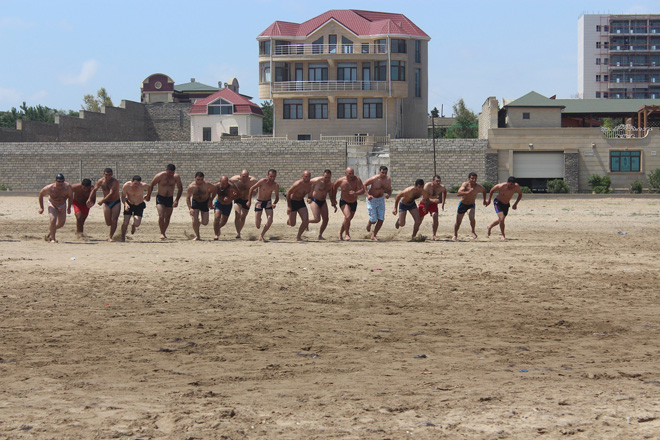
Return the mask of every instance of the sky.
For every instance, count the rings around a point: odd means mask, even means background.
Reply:
[[[336,0],[326,3],[303,0],[197,0],[193,1],[145,0],[42,0],[0,0],[0,110],[17,108],[25,101],[28,106],[41,105],[64,110],[80,110],[83,96],[104,87],[117,107],[122,100],[140,101],[140,83],[151,74],[164,73],[178,83],[187,83],[192,79],[213,86],[235,77],[239,82],[241,93],[252,96],[255,103],[261,104],[258,94],[258,35],[275,21],[303,22],[332,9],[358,9],[404,14],[432,38],[429,43],[429,110],[436,106],[446,116],[451,116],[453,104],[462,98],[472,111],[478,113],[487,97],[516,99],[532,91],[559,98],[574,98],[577,92],[577,21],[582,14],[617,13],[660,13],[658,0],[630,0],[626,2],[605,0],[554,0],[444,1]]]

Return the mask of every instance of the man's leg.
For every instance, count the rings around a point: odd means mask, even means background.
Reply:
[[[210,216],[209,211],[202,211],[200,212],[201,216],[201,224],[205,226],[208,225]]]
[[[321,220],[321,209],[316,202],[312,201],[309,206],[309,210],[310,209],[312,214],[312,218],[310,220],[309,218],[309,223],[319,223]],[[324,206],[328,205],[326,203]]]
[[[109,241],[111,241],[118,226],[118,219],[121,211],[122,205],[121,203],[117,203],[110,209],[111,213],[111,220],[109,236]]]
[[[298,210],[301,220],[301,225],[299,229],[297,237],[297,241],[302,241],[302,235],[308,226],[309,222],[308,214],[308,210],[306,206]]]
[[[59,219],[58,216],[58,210],[53,207],[49,205],[48,207],[49,223],[49,233],[46,239],[49,239],[51,243],[57,243],[56,236],[57,224]]]
[[[261,241],[265,241],[265,234],[269,229],[271,226],[273,222],[273,209],[265,209],[267,218],[267,221],[261,234],[259,240]],[[257,213],[261,215],[261,212]],[[261,217],[260,215],[259,218]]]
[[[161,204],[157,204],[157,210],[159,218],[158,221],[161,234],[160,239],[167,239],[166,232],[169,222],[167,219],[167,211],[173,209],[165,206]]]
[[[344,208],[345,217],[344,222],[344,230],[345,238],[344,238],[346,241],[351,240],[350,231],[351,221],[355,214],[355,212],[350,209],[349,205],[345,205]],[[346,216],[347,211],[348,215]]]
[[[288,225],[294,227],[296,224],[297,211],[291,210],[288,215],[287,224]]]
[[[501,216],[502,213],[501,212],[497,212],[497,220],[496,220],[489,225],[487,227],[487,236],[490,237],[492,228],[498,225],[502,219]]]
[[[454,227],[454,234],[452,238],[453,241],[457,241],[458,233],[463,218],[465,214],[464,213],[462,214],[457,214],[456,219],[456,221]]]
[[[397,220],[395,224],[395,226],[397,229],[401,227],[405,226],[405,220],[407,211],[403,210],[404,211],[399,211]]]
[[[192,219],[192,225],[195,236],[196,237],[192,240],[200,240],[200,235],[199,231],[200,229],[199,210],[197,209],[193,209],[193,214],[191,215]]]
[[[128,228],[130,222],[131,216],[130,214],[126,215],[125,213],[123,222],[121,228],[121,242],[125,242],[126,235]]]
[[[134,234],[136,230],[141,224],[142,217],[140,216],[133,216],[133,223],[131,229],[131,234]]]
[[[375,204],[373,200],[370,201],[367,197],[366,204],[367,204],[368,218],[368,222],[366,228],[367,231],[370,232],[373,224],[377,223],[377,217]],[[375,233],[372,234],[372,239],[376,238],[375,237]]]
[[[76,234],[78,237],[82,237],[84,233],[84,224],[88,214],[84,214],[83,212],[77,212],[76,214],[75,212],[76,222]]]
[[[263,210],[259,211],[255,211],[255,225],[257,229],[260,229],[261,225],[262,214]]]
[[[324,240],[323,236],[323,232],[324,232],[327,226],[329,221],[328,208],[328,203],[324,204],[322,208],[320,208],[320,213],[322,221],[319,232],[318,239],[323,240]],[[312,205],[316,205],[316,203],[312,203]]]
[[[469,218],[472,232],[472,236],[474,239],[478,238],[475,228],[476,226],[476,220],[475,216],[476,212],[476,208],[473,208],[469,210]]]
[[[438,213],[435,212],[431,214],[433,223],[432,224],[433,236],[433,240],[438,240],[437,235],[438,225],[439,227]]]
[[[421,223],[421,218],[417,209],[413,209],[409,211],[414,221],[413,231],[412,236],[413,240],[415,238],[419,230]]]

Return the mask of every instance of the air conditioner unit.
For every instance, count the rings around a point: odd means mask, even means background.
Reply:
[[[619,34],[621,33],[621,29],[616,29],[616,33]]]
[[[621,46],[617,45],[616,48],[616,50],[621,50]]]
[[[622,65],[620,64],[622,63],[618,62],[616,63],[617,67],[620,67]]]

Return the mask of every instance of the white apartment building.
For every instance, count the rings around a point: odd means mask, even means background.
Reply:
[[[642,15],[584,14],[578,19],[578,97],[585,99],[660,99],[660,14]]]

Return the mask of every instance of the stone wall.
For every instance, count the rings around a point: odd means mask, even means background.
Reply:
[[[326,141],[300,142],[296,141],[270,142],[120,142],[68,143],[40,142],[36,143],[0,143],[0,184],[8,184],[16,191],[37,191],[47,184],[53,182],[56,173],[64,173],[68,182],[77,182],[84,178],[95,180],[101,177],[105,167],[113,168],[116,176],[122,183],[136,174],[141,175],[144,181],[149,182],[157,172],[163,171],[168,163],[174,163],[185,185],[189,184],[197,171],[203,171],[209,181],[217,181],[221,175],[235,175],[247,168],[254,177],[265,177],[268,169],[273,168],[278,171],[278,181],[283,188],[288,188],[307,169],[315,176],[320,176],[325,168],[331,169],[336,177],[341,176],[346,166],[346,142]]]
[[[448,188],[466,181],[469,172],[476,172],[479,176],[479,182],[488,181],[495,183],[497,179],[496,167],[489,166],[487,174],[486,160],[487,140],[471,139],[436,139],[436,162],[437,172],[441,177],[444,185]],[[390,145],[390,165],[393,188],[399,190],[414,184],[416,178],[422,178],[425,182],[430,180],[434,173],[433,146],[432,139],[398,139],[392,141]]]
[[[191,124],[189,112],[192,105],[191,103],[157,103],[144,106],[147,113],[149,135],[147,139],[157,141],[191,141],[191,136],[190,134]]]

